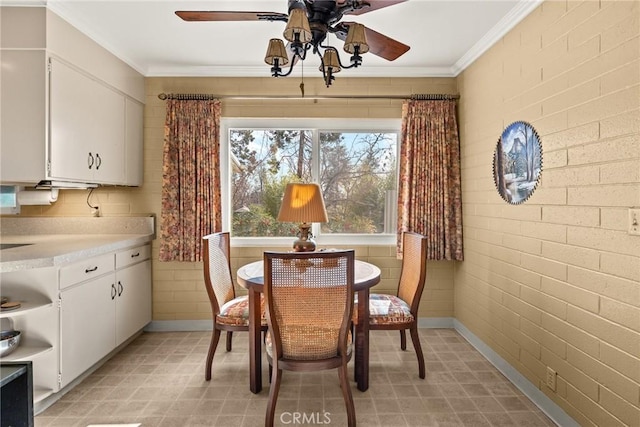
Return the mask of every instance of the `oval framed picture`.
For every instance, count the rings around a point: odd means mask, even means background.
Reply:
[[[542,149],[538,135],[534,128],[527,122],[519,121],[511,124],[505,128],[498,141],[494,154],[493,168],[495,185],[501,197],[510,204],[519,204],[525,202],[531,195],[538,184],[542,168]]]

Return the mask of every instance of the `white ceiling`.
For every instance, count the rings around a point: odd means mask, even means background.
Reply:
[[[177,10],[218,10],[276,12],[287,13],[287,0],[231,0],[217,1],[163,0],[45,0],[0,1],[0,4],[45,4],[53,11],[145,76],[269,76],[269,68],[263,60],[269,38],[281,37],[286,23],[264,21],[234,22],[184,22],[173,13]],[[541,0],[409,0],[403,3],[355,16],[345,16],[344,20],[359,22],[376,31],[409,45],[411,49],[393,63],[369,53],[363,56],[363,65],[357,69],[345,70],[350,76],[371,77],[417,77],[454,76],[469,65],[539,4]],[[305,61],[305,70],[316,70],[319,62],[315,59]],[[330,37],[330,41],[341,49],[342,41]],[[348,62],[346,52],[342,58]]]

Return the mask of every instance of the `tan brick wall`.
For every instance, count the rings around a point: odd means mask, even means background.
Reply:
[[[219,95],[299,95],[299,79],[293,78],[146,78],[146,93],[144,143],[144,185],[138,188],[107,187],[94,190],[89,201],[100,206],[103,215],[133,215],[141,213],[155,213],[159,223],[161,204],[162,150],[164,133],[165,103],[156,96],[161,93],[209,93]],[[198,320],[211,318],[210,305],[203,285],[202,263],[167,263],[158,261],[158,240],[153,242],[153,320]],[[401,118],[401,100],[241,100],[225,99],[222,104],[222,114],[226,117],[300,117],[396,118]],[[409,95],[417,93],[458,93],[454,78],[413,78],[401,79],[379,78],[350,78],[340,75],[329,90],[324,86],[321,79],[305,79],[306,95]],[[453,317],[453,262],[429,262],[428,277],[420,309],[420,317]],[[356,251],[357,258],[377,264],[382,270],[382,282],[373,289],[379,292],[392,292],[397,288],[400,266],[393,246],[357,246]],[[65,190],[60,192],[59,201],[50,206],[28,206],[23,208],[23,215],[33,216],[42,215],[91,215],[87,202],[88,191]],[[232,266],[234,271],[243,264],[260,259],[265,248],[232,248]]]
[[[455,317],[510,363],[583,426],[640,426],[640,236],[627,235],[627,208],[640,206],[640,1],[546,1],[459,76],[461,140],[464,211],[465,262],[454,266]],[[509,206],[495,191],[492,168],[493,153],[502,130],[515,120],[531,122],[539,134],[543,151],[543,170],[539,186],[527,203]],[[557,392],[545,387],[546,366],[558,372]]]

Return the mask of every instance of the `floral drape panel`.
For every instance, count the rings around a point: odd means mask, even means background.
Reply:
[[[413,231],[423,234],[428,237],[427,259],[436,260],[463,260],[461,183],[460,164],[460,147],[456,115],[456,100],[425,101],[421,100],[404,101],[402,116],[402,141],[399,168],[398,225],[398,256],[401,256],[401,236],[403,231]]]
[[[203,236],[222,229],[219,157],[219,134],[221,105],[219,100],[185,100],[171,99],[167,101],[164,140],[160,244],[159,261],[180,261],[193,262],[201,260]]]

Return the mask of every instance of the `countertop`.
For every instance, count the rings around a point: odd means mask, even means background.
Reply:
[[[64,265],[90,257],[147,243],[155,238],[153,217],[139,217],[125,218],[96,218],[12,218],[8,221],[2,218],[0,242],[4,244],[18,243],[29,245],[0,250],[0,272],[8,272],[36,268]]]

